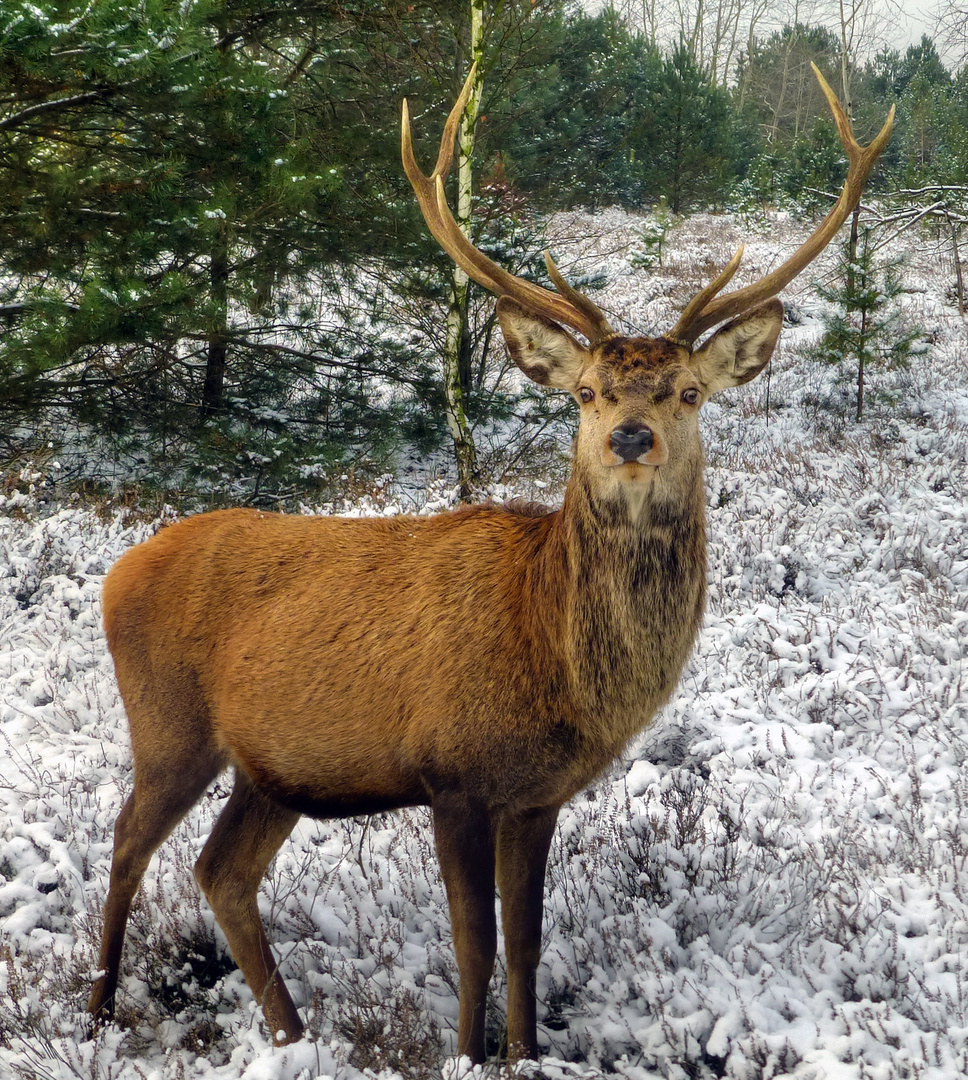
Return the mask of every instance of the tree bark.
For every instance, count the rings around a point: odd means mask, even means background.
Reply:
[[[228,326],[228,295],[229,257],[227,231],[227,223],[220,223],[221,227],[214,242],[210,263],[210,283],[214,314],[213,324],[208,338],[205,379],[202,397],[201,412],[203,419],[210,419],[221,413],[224,402],[224,386],[226,370]]]
[[[459,494],[462,501],[470,501],[478,474],[477,456],[472,432],[467,421],[464,403],[469,381],[466,377],[469,370],[468,279],[463,270],[455,266],[452,278],[444,358],[444,386],[446,402],[446,418],[453,442],[457,466]],[[469,234],[471,215],[472,171],[475,134],[483,83],[483,20],[484,0],[470,0],[470,62],[478,64],[471,94],[461,119],[458,136],[458,191],[456,221],[465,234]]]
[[[953,255],[956,278],[956,286],[958,306],[958,313],[960,317],[965,317],[965,295],[963,273],[958,238],[958,227],[951,218],[951,214],[946,212],[951,233]]]
[[[856,271],[859,241],[859,224],[860,206],[852,212],[849,239],[847,279],[847,289],[848,295],[856,295]],[[865,380],[864,363],[864,351],[866,344],[866,309],[863,309],[861,315],[861,325],[859,338],[857,392],[855,419],[859,423],[863,417]]]
[[[202,422],[215,418],[222,412],[224,404],[224,389],[227,361],[229,261],[229,223],[223,208],[220,219],[215,220],[216,227],[212,241],[209,276],[212,317],[208,339],[205,376],[201,405]],[[220,85],[218,91],[217,126],[216,135],[227,134],[230,126],[226,114],[224,98]],[[224,70],[228,61],[227,26],[224,18],[218,22],[222,40],[216,45],[219,54],[220,70]]]

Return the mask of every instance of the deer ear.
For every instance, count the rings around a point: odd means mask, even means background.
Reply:
[[[497,301],[497,312],[504,338],[512,358],[521,371],[538,384],[562,389],[575,393],[582,373],[590,356],[589,352],[559,325],[546,317],[529,311],[510,298],[502,297]]]
[[[779,300],[774,298],[737,317],[717,331],[692,357],[691,365],[709,393],[750,382],[765,368],[772,355],[782,327],[783,307]]]

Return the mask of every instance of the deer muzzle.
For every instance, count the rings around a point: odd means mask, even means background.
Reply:
[[[652,429],[639,421],[626,423],[614,429],[611,434],[609,444],[611,451],[619,457],[623,463],[637,462],[652,450],[654,439]]]

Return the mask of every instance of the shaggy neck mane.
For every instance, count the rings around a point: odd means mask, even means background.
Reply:
[[[541,578],[554,585],[559,640],[551,644],[563,652],[573,701],[583,716],[582,726],[592,725],[611,751],[624,745],[671,696],[693,644],[705,603],[706,561],[705,514],[701,464],[673,502],[646,491],[642,500],[600,499],[577,470],[569,483],[563,506],[551,519],[543,551]]]

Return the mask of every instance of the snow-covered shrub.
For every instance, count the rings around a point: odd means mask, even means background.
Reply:
[[[640,269],[649,270],[662,266],[662,254],[667,235],[674,220],[667,207],[665,197],[662,197],[651,215],[643,219],[637,230],[637,243],[633,248],[629,257],[630,266]]]

